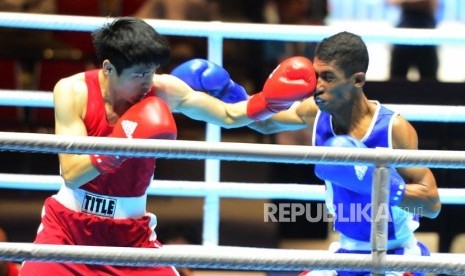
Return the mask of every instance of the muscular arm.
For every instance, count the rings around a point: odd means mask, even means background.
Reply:
[[[261,91],[248,98],[243,87],[231,80],[229,75],[224,68],[205,60],[195,59],[182,64],[173,70],[172,75],[154,75],[154,83],[159,95],[165,99],[173,110],[179,111],[191,118],[208,122],[227,128],[246,126],[254,121],[264,120],[279,112],[289,109],[294,102],[307,98],[313,94],[316,84],[315,74],[312,62],[303,56],[289,57],[279,64],[266,80]],[[194,91],[193,89],[205,91],[212,96]],[[228,97],[228,93],[237,95]],[[223,102],[215,98],[225,100]]]
[[[60,80],[57,84],[54,89],[55,123],[55,131],[56,135],[87,136],[87,131],[83,121],[83,116],[85,104],[87,99],[86,92],[85,84],[76,81],[72,78]],[[68,154],[59,154],[60,168],[61,174],[67,186],[71,188],[76,188],[86,183],[100,174],[92,165],[88,155]]]
[[[399,174],[403,177],[407,184],[404,199],[400,202],[399,206],[417,213],[420,212],[419,214],[430,218],[434,218],[439,214],[441,207],[436,181],[434,176],[429,168],[421,167],[415,167],[413,168],[397,168]],[[393,147],[397,149],[407,149],[418,150],[418,139],[417,134],[413,126],[400,116],[398,116],[393,126]]]
[[[241,127],[249,124],[254,121],[247,116],[247,100],[233,104],[223,102],[205,93],[193,90],[185,83],[176,77],[171,75],[154,75],[154,83],[158,96],[164,99],[168,104],[172,110],[180,112],[193,119],[204,121],[218,125],[225,128],[230,128]]]
[[[291,131],[298,130],[306,128],[312,128],[318,109],[314,103],[313,96],[301,102],[296,102],[292,107],[285,111],[280,112],[274,115],[268,119],[263,121],[258,121],[248,125],[248,127],[263,134],[271,134],[286,131]]]

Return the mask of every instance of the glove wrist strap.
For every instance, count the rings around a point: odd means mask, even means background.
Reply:
[[[255,121],[259,121],[264,120],[272,116],[272,115],[276,113],[270,109],[262,92],[255,94],[249,98],[247,105],[247,116],[253,120]]]

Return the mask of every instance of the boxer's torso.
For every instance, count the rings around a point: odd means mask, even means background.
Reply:
[[[155,167],[155,159],[151,158],[131,158],[124,162],[119,169],[111,173],[100,175],[80,188],[98,194],[125,197],[132,197],[144,195],[148,186],[151,182]],[[93,70],[85,72],[85,78],[88,91],[88,97],[85,117],[84,122],[87,128],[88,136],[108,136],[111,132],[113,128],[108,122],[105,109],[105,105],[100,88],[98,77],[98,70]],[[154,95],[155,92],[153,88],[149,95]]]
[[[335,216],[334,221],[334,227],[336,231],[340,232],[343,236],[356,241],[369,242],[371,229],[371,195],[364,195],[336,185],[332,185],[330,181],[326,181],[326,206],[329,212]],[[368,148],[385,147],[392,148],[391,134],[393,121],[398,114],[382,106],[380,103],[376,102],[377,107],[371,123],[365,135],[361,140]],[[411,238],[413,232],[418,226],[418,220],[410,213],[396,206],[389,206],[391,217],[388,226],[388,230],[389,240],[406,240]],[[336,135],[333,129],[331,121],[332,119],[330,114],[319,111],[316,118],[313,131],[313,146],[322,146],[330,138]],[[358,169],[363,170],[365,166],[354,166],[355,171]]]

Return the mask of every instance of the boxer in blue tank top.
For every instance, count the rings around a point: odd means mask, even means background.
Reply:
[[[278,113],[267,120],[249,125],[250,128],[265,134],[305,129],[312,133],[313,146],[368,148],[382,148],[418,150],[418,136],[412,125],[400,115],[388,109],[376,101],[368,99],[363,91],[369,60],[366,45],[358,35],[347,32],[341,32],[323,40],[317,47],[313,64],[317,77],[317,86],[313,96],[295,103],[289,110]],[[334,228],[340,235],[340,240],[330,245],[330,251],[337,253],[370,253],[371,211],[371,189],[374,167],[342,164],[315,164],[315,174],[326,183],[326,207],[329,213],[333,215]],[[415,239],[414,232],[419,226],[419,217],[435,218],[439,214],[441,207],[435,178],[430,169],[423,167],[415,167],[401,168],[390,168],[390,194],[388,210],[388,231],[387,254],[428,255],[430,250]],[[370,275],[370,271],[305,271],[300,275],[339,275],[346,276]],[[386,275],[424,275],[420,273],[405,272],[387,272]]]

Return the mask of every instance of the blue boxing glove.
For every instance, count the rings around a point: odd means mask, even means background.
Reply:
[[[205,92],[212,96],[221,100],[227,103],[235,103],[241,101],[247,100],[248,96],[244,88],[230,79],[229,73],[222,67],[204,59],[192,59],[176,67],[170,74],[179,78],[188,84],[192,89]]]
[[[315,175],[321,179],[329,181],[333,184],[362,194],[371,194],[374,170],[374,166],[356,165],[320,164],[315,164]],[[405,193],[405,182],[396,169],[390,167],[390,206],[398,205]],[[328,139],[323,146],[334,147],[367,148],[362,142],[344,134],[343,136],[336,136]]]

